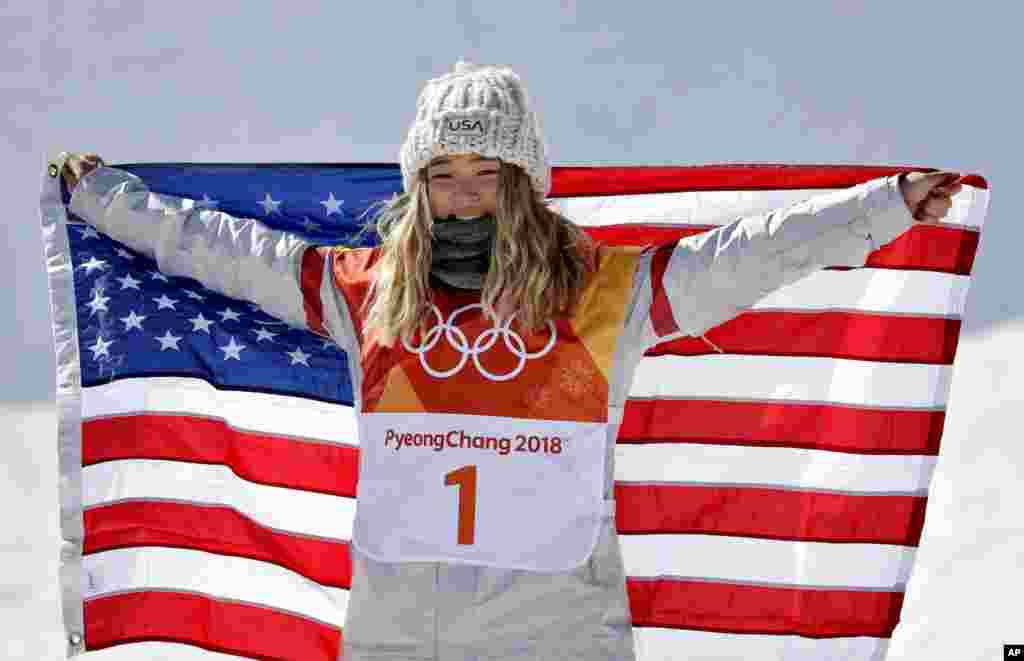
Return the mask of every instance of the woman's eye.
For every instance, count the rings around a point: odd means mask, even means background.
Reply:
[[[434,174],[436,175],[431,175],[430,179],[432,180],[446,178],[450,178],[450,175],[446,174]]]

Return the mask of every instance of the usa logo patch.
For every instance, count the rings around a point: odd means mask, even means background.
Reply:
[[[442,119],[441,134],[442,139],[446,136],[459,137],[484,137],[489,133],[490,123],[490,118],[486,116],[476,115],[477,116],[457,117],[447,117]]]

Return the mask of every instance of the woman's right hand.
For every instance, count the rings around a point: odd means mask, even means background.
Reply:
[[[68,156],[65,162],[62,174],[66,187],[69,192],[73,191],[82,177],[98,167],[105,165],[105,162],[97,155],[92,153],[86,154],[75,153],[71,152]]]

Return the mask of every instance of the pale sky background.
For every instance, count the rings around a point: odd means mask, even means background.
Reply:
[[[918,165],[982,174],[993,192],[964,319],[939,467],[934,477],[925,534],[889,659],[997,659],[1006,642],[1024,642],[1020,595],[1024,579],[1024,496],[1017,481],[1024,475],[1022,348],[1024,329],[1019,250],[1024,228],[1012,210],[1020,145],[1020,29],[1024,13],[1014,2],[926,2],[915,0],[677,3],[421,1],[325,2],[59,1],[13,0],[0,6],[0,83],[3,199],[9,211],[2,225],[7,248],[0,305],[11,311],[0,323],[0,356],[8,376],[0,384],[5,449],[0,471],[0,496],[8,535],[0,541],[0,642],[0,658],[59,659],[63,649],[56,579],[58,544],[53,350],[38,211],[38,180],[50,150],[96,151],[110,164],[152,162],[395,162],[424,80],[450,71],[457,59],[510,66],[521,75],[544,126],[553,165],[686,165],[747,162]],[[90,654],[97,659],[158,659],[143,644]],[[177,659],[230,658],[182,646]]]

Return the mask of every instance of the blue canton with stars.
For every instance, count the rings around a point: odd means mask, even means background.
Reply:
[[[311,332],[292,328],[246,301],[229,298],[208,289],[192,279],[160,274],[154,262],[104,235],[70,213],[68,231],[72,257],[83,387],[134,377],[183,376],[203,379],[219,388],[300,396],[352,406],[353,396],[346,355],[334,343]],[[360,232],[371,217],[368,207],[403,190],[399,166],[382,164],[130,164],[112,166],[139,176],[153,192],[194,199],[198,206],[221,210],[235,217],[254,218],[275,229],[290,231],[320,245],[371,245],[377,238],[375,232]],[[65,190],[65,205],[71,199]]]

